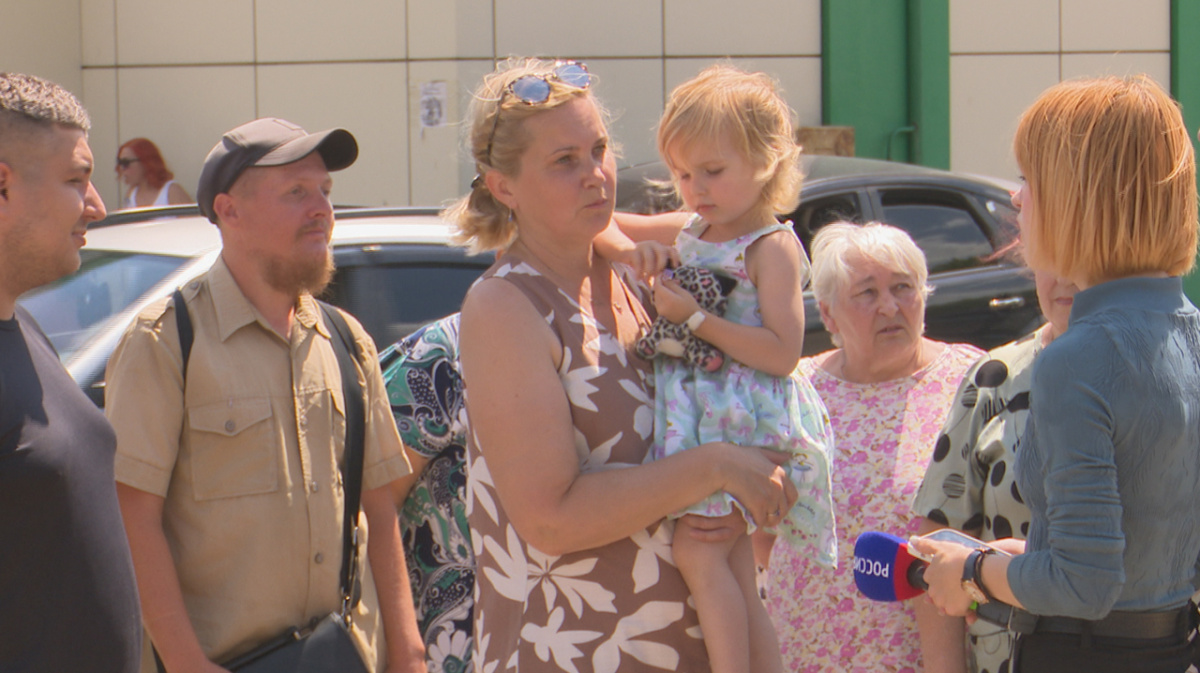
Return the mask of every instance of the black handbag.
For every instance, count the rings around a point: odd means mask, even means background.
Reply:
[[[353,609],[359,598],[355,585],[359,564],[358,550],[359,530],[357,525],[361,499],[365,422],[364,394],[353,361],[362,357],[348,325],[337,309],[323,302],[317,302],[336,336],[331,341],[339,364],[345,401],[346,427],[343,467],[344,502],[343,533],[343,553],[340,577],[341,607],[309,628],[295,627],[246,653],[222,663],[223,668],[241,673],[368,673],[369,669],[364,662],[349,629]],[[174,299],[181,344],[184,378],[193,338],[191,322],[181,293],[176,291]]]

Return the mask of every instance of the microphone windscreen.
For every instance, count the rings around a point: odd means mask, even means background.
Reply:
[[[920,594],[923,589],[911,585],[908,578],[910,566],[915,562],[924,563],[909,554],[906,541],[902,538],[886,533],[869,531],[860,535],[855,543],[854,558],[854,578],[856,586],[863,595],[872,600],[887,602],[904,600]]]

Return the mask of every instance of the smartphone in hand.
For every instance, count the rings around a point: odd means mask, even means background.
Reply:
[[[974,549],[984,549],[993,548],[989,544],[957,530],[949,528],[945,528],[920,536],[914,536],[909,540],[908,553],[927,562],[932,562],[932,556],[917,551],[912,545],[910,540],[919,539],[954,543]],[[996,549],[996,553],[1006,556],[1011,556],[1006,552]]]

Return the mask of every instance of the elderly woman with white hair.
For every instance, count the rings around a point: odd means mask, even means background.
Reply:
[[[942,343],[923,337],[927,271],[925,256],[905,232],[889,225],[836,223],[820,230],[813,241],[813,287],[825,325],[838,348],[800,361],[800,373],[809,377],[828,408],[836,440],[833,470],[833,498],[838,520],[839,558],[847,560],[834,571],[823,568],[807,555],[792,555],[783,544],[773,550],[766,590],[768,609],[778,630],[786,671],[921,671],[921,648],[913,604],[870,602],[855,591],[852,576],[853,543],[863,531],[881,531],[905,537],[915,532],[918,524],[909,507],[920,484],[939,431],[962,376],[982,352],[970,345]]]

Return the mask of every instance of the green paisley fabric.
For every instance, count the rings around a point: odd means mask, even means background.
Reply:
[[[428,673],[460,673],[471,670],[473,592],[475,580],[475,565],[465,511],[465,452],[467,423],[458,360],[459,315],[455,314],[428,325],[383,351],[379,356],[393,414],[404,443],[429,460],[409,494],[400,512],[400,525],[418,623],[425,642]]]

